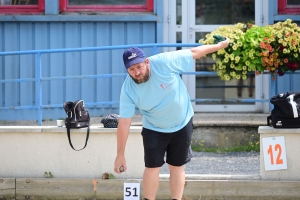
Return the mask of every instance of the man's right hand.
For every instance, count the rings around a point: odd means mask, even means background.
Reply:
[[[126,160],[124,156],[118,156],[118,154],[115,160],[114,166],[114,170],[117,174],[121,174],[122,172],[121,170],[120,172],[121,167],[123,167],[123,171],[124,173],[127,169],[126,162]]]
[[[117,154],[114,165],[114,171],[119,174],[121,173],[120,171],[120,167],[122,167],[122,165],[125,173],[127,169],[125,155],[125,149],[126,143],[129,133],[132,118],[119,118],[117,133]]]

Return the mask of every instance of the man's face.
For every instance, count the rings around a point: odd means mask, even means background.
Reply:
[[[145,82],[149,80],[150,76],[150,72],[149,61],[147,58],[144,62],[133,65],[128,68],[128,72],[131,77],[134,81],[135,83],[140,84]]]

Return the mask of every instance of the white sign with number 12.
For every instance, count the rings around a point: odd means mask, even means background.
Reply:
[[[124,183],[124,200],[140,200],[140,183]]]
[[[287,169],[286,151],[285,144],[284,136],[279,136],[277,137],[272,137],[262,138],[263,147],[264,161],[265,171],[276,170]]]

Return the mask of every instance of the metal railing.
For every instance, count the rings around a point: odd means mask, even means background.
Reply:
[[[28,78],[10,79],[0,80],[0,83],[32,82],[35,82],[36,97],[36,101],[35,105],[26,106],[22,106],[0,107],[0,110],[21,109],[37,109],[37,117],[38,125],[42,125],[42,108],[61,108],[61,104],[42,105],[42,91],[41,82],[44,81],[60,80],[73,79],[93,79],[113,77],[120,76],[127,76],[127,73],[109,74],[84,75],[78,76],[71,76],[49,77],[42,77],[41,70],[42,64],[41,59],[41,55],[44,54],[54,53],[75,52],[92,51],[107,50],[124,49],[132,47],[134,45],[120,45],[118,46],[89,47],[83,48],[70,48],[58,49],[38,50],[18,51],[4,52],[0,52],[0,56],[13,55],[17,55],[36,54],[36,66],[35,78]],[[201,45],[200,43],[190,44],[181,43],[169,44],[152,43],[150,44],[135,44],[134,46],[142,48],[153,48],[153,55],[157,54],[158,48],[163,47],[193,47]],[[268,102],[270,99],[233,99],[225,101],[236,102]],[[88,106],[105,105],[109,105],[119,103],[118,101],[109,101],[105,102],[86,102],[85,105]],[[217,74],[214,72],[201,71],[203,72],[186,72],[181,74],[194,75]],[[219,102],[225,100],[221,99],[192,99],[191,102],[204,102],[208,100],[211,102],[214,101]],[[271,87],[271,93],[275,95],[276,88],[276,84],[272,82]]]

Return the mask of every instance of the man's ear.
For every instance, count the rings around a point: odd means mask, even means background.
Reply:
[[[149,64],[149,59],[147,58],[145,58],[145,63],[148,64]]]

